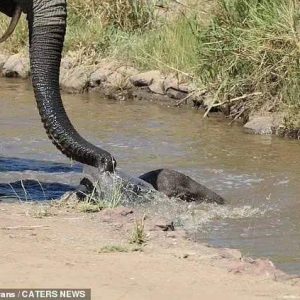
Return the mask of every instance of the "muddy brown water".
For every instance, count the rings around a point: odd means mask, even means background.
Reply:
[[[246,135],[239,126],[228,126],[228,120],[212,118],[204,120],[200,112],[186,109],[176,109],[143,102],[118,102],[101,98],[94,94],[85,95],[64,95],[64,103],[72,121],[83,136],[114,154],[120,167],[125,171],[135,175],[157,168],[166,167],[181,171],[213,189],[227,199],[228,204],[223,207],[211,205],[193,205],[175,202],[165,207],[154,205],[153,212],[169,215],[176,219],[177,224],[186,228],[196,241],[205,241],[215,246],[239,248],[246,255],[254,257],[268,257],[280,268],[292,274],[300,274],[300,142],[267,136]],[[12,182],[22,179],[39,179],[39,184],[29,185],[28,192],[19,198],[33,199],[38,198],[45,199],[57,197],[75,186],[80,179],[81,165],[73,165],[56,150],[46,136],[38,115],[31,88],[28,82],[1,78],[0,108],[0,194],[3,200],[13,198],[23,188]]]

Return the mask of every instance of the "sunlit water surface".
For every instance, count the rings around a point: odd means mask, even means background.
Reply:
[[[120,167],[134,176],[157,168],[166,167],[181,171],[214,190],[227,199],[227,205],[220,207],[212,205],[193,205],[171,201],[165,203],[159,201],[147,208],[148,211],[170,217],[179,225],[185,227],[197,241],[206,241],[215,246],[239,248],[245,255],[270,258],[282,269],[290,273],[300,274],[300,164],[300,142],[267,136],[246,135],[239,126],[228,126],[228,121],[214,118],[203,120],[201,113],[193,110],[168,108],[144,102],[119,102],[105,100],[96,95],[64,95],[64,102],[68,113],[75,126],[85,138],[111,152],[116,158]],[[46,136],[37,111],[29,83],[16,80],[0,79],[1,88],[0,95],[1,108],[0,113],[0,196],[4,199],[15,197],[41,200],[59,197],[66,191],[75,188],[81,177],[81,165],[73,165],[55,149]],[[38,179],[38,182],[24,181],[26,193],[19,179],[27,180]]]

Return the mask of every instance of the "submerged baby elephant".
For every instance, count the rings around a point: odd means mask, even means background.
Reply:
[[[224,204],[224,199],[220,196],[211,190],[204,186],[200,184],[188,176],[185,175],[174,170],[166,169],[157,169],[159,170],[150,171],[138,177],[148,183],[149,183],[158,191],[163,193],[169,197],[174,197],[190,202],[190,201],[205,202],[214,202],[218,204]]]
[[[133,177],[117,169],[114,174],[106,173],[99,174],[98,169],[89,166],[85,166],[84,171],[85,176],[80,185],[77,195],[81,198],[85,195],[95,192],[95,188],[92,182],[96,182],[97,189],[100,183],[100,190],[104,189],[108,186],[112,186],[116,179],[122,183],[123,189],[124,192],[130,195],[134,194],[142,197],[150,192],[155,190],[160,192],[169,197],[173,197],[181,199],[188,202],[194,201],[199,202],[205,202],[221,204],[225,202],[223,198],[211,190],[200,184],[188,176],[185,175],[174,170],[166,169],[160,169],[148,172],[138,177]]]

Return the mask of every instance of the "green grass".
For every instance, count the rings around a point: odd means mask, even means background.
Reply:
[[[144,223],[145,219],[145,216],[144,216],[140,219],[136,220],[134,226],[130,239],[130,244],[135,244],[140,246],[145,245],[148,239],[148,236],[146,232],[145,231],[145,227]]]
[[[109,48],[118,38],[119,32],[142,32],[151,28],[154,26],[156,19],[154,8],[155,8],[155,1],[141,0],[105,0],[101,1],[89,0],[68,0],[68,24],[65,48],[65,52],[71,51],[74,52],[79,51],[84,58],[91,57],[96,58],[105,56]],[[28,32],[25,17],[23,16],[13,36],[2,47],[10,53],[16,53],[28,47]],[[7,28],[9,20],[6,16],[0,15],[0,28]]]
[[[98,252],[99,253],[119,253],[124,252],[122,253],[127,253],[131,250],[129,248],[124,246],[118,245],[105,245],[107,246],[103,246]]]
[[[139,252],[143,251],[142,247],[138,246],[124,245],[126,246],[120,245],[107,245],[105,246],[104,246],[99,250],[98,251],[99,254],[108,253],[126,253],[135,252]]]
[[[247,114],[262,109],[272,112],[278,110],[282,110],[297,113],[300,107],[300,64],[299,16],[300,12],[298,2],[291,0],[219,0],[213,20],[209,27],[198,32],[198,69],[197,73],[200,79],[213,90],[218,91],[218,96],[216,100],[221,102],[247,94],[258,92],[262,94],[258,97],[250,97],[243,101],[243,113]],[[239,109],[235,113],[240,114]]]
[[[121,182],[115,181],[109,189],[104,192],[101,188],[100,184],[98,182],[94,183],[94,188],[92,193],[86,196],[84,200],[77,202],[77,208],[82,212],[86,212],[91,213],[98,212],[106,208],[115,208],[121,205],[123,196],[122,186]]]
[[[65,47],[65,52],[73,52],[80,62],[91,63],[95,63],[102,58],[111,55],[112,50],[126,37],[130,37],[133,33],[141,33],[152,28],[156,19],[154,9],[155,1],[141,0],[106,0],[99,2],[92,0],[85,1],[79,0],[70,0],[68,3],[69,7],[68,16],[68,26]]]
[[[159,27],[143,33],[136,33],[129,36],[124,35],[123,39],[119,39],[115,52],[116,57],[118,57],[118,52],[136,65],[143,69],[159,69],[165,72],[179,73],[183,74],[184,73],[193,76],[196,68],[198,59],[196,54],[197,46],[197,38],[194,34],[191,26],[196,25],[196,19],[192,16],[189,17],[181,16],[168,22]]]
[[[51,205],[47,204],[34,203],[34,205],[30,208],[32,209],[28,211],[28,215],[32,216],[34,218],[40,218],[50,217],[56,215],[56,214],[52,209]]]
[[[27,51],[28,45],[28,34],[27,23],[24,15],[23,15],[20,20],[18,26],[17,24],[17,28],[11,37],[0,46],[1,52],[4,50],[8,53],[11,54],[15,54],[20,52],[21,51]],[[0,15],[0,24],[1,32],[0,34],[2,35],[8,26],[10,21],[9,18],[1,14]]]
[[[96,213],[108,208],[111,209],[118,207],[122,204],[123,198],[123,188],[121,182],[115,180],[110,187],[109,185],[103,192],[100,185],[97,181],[94,185],[95,186],[91,194],[86,194],[84,199],[79,200],[75,192],[67,193],[60,199],[51,203],[52,207],[68,209],[77,211],[85,213]]]
[[[155,8],[156,1],[136,0],[105,0],[100,3],[92,0],[69,0],[68,5],[68,24],[64,52],[78,59],[78,63],[96,63],[99,59],[110,56],[128,61],[144,69],[158,68],[167,71],[180,71],[192,74],[197,65],[196,49],[197,45],[197,39],[192,30],[191,26],[197,25],[197,17],[193,12],[190,16],[180,15],[169,20],[159,17]],[[27,26],[24,17],[13,35],[3,46],[9,53],[16,53],[28,47]],[[6,28],[9,19],[1,15],[0,20],[1,27]],[[164,1],[166,6],[169,1]]]
[[[74,21],[75,19],[88,21],[92,19],[106,26],[111,26],[124,31],[131,31],[135,30],[142,31],[152,27],[156,21],[155,8],[156,0],[105,0],[101,1],[91,0],[68,0],[70,20]]]

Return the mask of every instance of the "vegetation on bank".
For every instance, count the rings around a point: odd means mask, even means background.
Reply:
[[[259,93],[258,97],[246,99],[237,114],[243,113],[247,115],[252,111],[261,110],[267,112],[284,111],[290,115],[286,117],[286,127],[300,126],[300,22],[300,12],[298,0],[233,0],[219,0],[217,7],[211,23],[206,29],[200,31],[198,36],[199,66],[198,71],[203,82],[218,91],[218,98],[222,101],[254,93]]]
[[[285,112],[286,128],[300,127],[300,75],[300,8],[297,0],[216,0],[207,5],[207,1],[143,0],[105,0],[101,1],[89,0],[69,0],[68,30],[66,40],[65,52],[77,59],[79,63],[93,64],[105,57],[113,57],[133,64],[141,69],[159,69],[165,72],[176,73],[206,88],[214,94],[212,106],[217,106],[221,103],[227,105],[227,112],[233,117],[247,117],[254,111],[272,112],[281,111]],[[23,19],[15,35],[4,46],[9,52],[19,52],[27,43],[27,33],[25,21]],[[1,29],[5,20],[1,17],[0,21]]]

